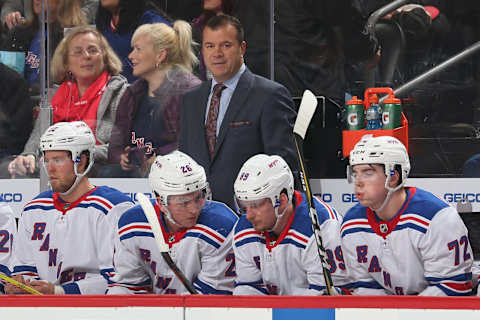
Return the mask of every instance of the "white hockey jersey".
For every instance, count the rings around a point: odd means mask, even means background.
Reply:
[[[16,229],[17,229],[14,215],[12,209],[4,202],[0,202],[0,273],[10,276],[12,264],[12,259],[13,255],[12,250],[12,246],[13,240],[16,236]],[[3,293],[3,288],[4,284],[0,280],[0,293]]]
[[[52,282],[56,285],[61,285],[67,294],[104,294],[107,288],[107,277],[114,270],[112,265],[115,228],[112,218],[134,205],[129,198],[120,191],[102,185],[92,190],[73,203],[69,204],[62,201],[57,194],[50,191],[44,192],[26,204],[19,222],[18,234],[14,242],[15,264],[13,274],[18,274]]]
[[[254,230],[252,224],[247,220],[245,215],[241,216],[235,228],[234,249],[237,275],[234,293],[236,295],[257,295],[261,294],[278,295],[318,295],[324,293],[325,285],[320,261],[309,215],[309,207],[304,194],[294,191],[295,211],[284,230],[276,240],[272,240],[268,232],[258,232]],[[339,231],[341,222],[336,211],[325,203],[315,198],[315,205],[321,230],[321,234],[326,253],[334,286],[340,286],[348,282],[346,270],[341,247]]]
[[[232,294],[235,274],[235,263],[232,247],[233,228],[238,218],[225,204],[208,200],[202,209],[195,226],[176,233],[170,233],[166,231],[164,218],[154,200],[152,199],[162,230],[165,242],[169,244],[172,259],[178,267],[193,284],[197,291],[204,294]],[[158,249],[149,224],[140,206],[136,206],[123,214],[118,223],[118,237],[114,256],[115,274],[109,286],[108,294],[141,293],[176,294],[187,294],[188,292],[163,259]]]
[[[346,263],[353,281],[350,286],[354,294],[365,294],[428,295],[432,296],[451,295],[469,295],[472,288],[472,269],[473,255],[469,242],[467,229],[456,210],[429,192],[413,187],[406,187],[407,199],[395,217],[387,222],[380,221],[372,210],[359,204],[350,209],[345,216],[341,229],[342,246]]]

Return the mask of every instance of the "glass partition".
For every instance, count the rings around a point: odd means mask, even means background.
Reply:
[[[355,95],[361,98],[365,89],[371,87],[389,87],[397,89],[480,40],[480,10],[474,1],[425,1],[428,17],[417,10],[380,18],[374,29],[375,35],[367,33],[365,27],[368,17],[386,1],[377,1],[377,6],[365,1],[261,0],[224,1],[223,11],[238,17],[244,26],[247,45],[245,63],[251,71],[268,78],[272,78],[287,87],[298,107],[303,90],[310,89],[319,97],[319,107],[307,135],[305,146],[308,167],[312,178],[343,178],[347,161],[342,154],[342,130],[346,129],[345,101]],[[24,25],[9,30],[5,27],[3,31],[4,38],[1,55],[3,107],[0,120],[3,133],[0,172],[2,178],[39,178],[38,136],[53,121],[60,119],[69,121],[82,119],[82,110],[69,103],[67,109],[64,95],[62,108],[50,108],[52,98],[62,84],[77,80],[70,69],[57,66],[55,75],[50,72],[53,54],[68,28],[86,24],[95,24],[95,14],[85,1],[78,1],[78,6],[88,15],[80,17],[73,11],[62,17],[58,8],[64,6],[64,0],[50,1],[39,1],[45,9],[30,7],[32,12],[24,21]],[[475,157],[480,151],[479,133],[480,113],[480,55],[476,47],[474,51],[428,79],[415,85],[398,95],[409,123],[409,142],[413,177],[464,177],[464,164],[470,159],[467,176],[479,176],[480,168]],[[157,0],[155,2],[165,19],[183,19],[193,24],[194,39],[201,43],[201,31],[198,27],[198,18],[205,14],[202,0],[179,1]],[[112,164],[108,157],[107,144],[110,138],[104,129],[114,125],[116,114],[111,113],[100,126],[95,111],[85,116],[97,136],[97,147],[104,154],[98,159],[96,169]],[[90,45],[66,48],[63,57],[68,62],[105,54],[102,41]],[[129,39],[120,49],[115,42],[115,35],[107,28],[100,32],[121,56],[122,68],[131,67]],[[13,162],[16,155],[35,154],[35,161]],[[111,23],[105,14],[97,16],[96,27]],[[116,72],[108,71],[105,79],[98,81],[105,85]],[[64,85],[61,94],[72,94]],[[143,172],[130,177],[144,177],[147,173]],[[143,18],[141,14],[131,18],[136,21]],[[208,70],[204,70],[203,78],[208,79]],[[47,187],[46,181],[42,181],[42,189]],[[94,170],[91,175],[98,176],[98,170]],[[80,89],[77,99],[82,102]],[[196,73],[202,78],[201,71],[196,69]],[[109,177],[108,171],[102,177]],[[196,53],[201,57],[198,47]]]

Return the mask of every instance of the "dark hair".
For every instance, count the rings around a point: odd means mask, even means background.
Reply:
[[[205,27],[207,27],[213,30],[229,25],[233,26],[236,29],[237,33],[237,39],[241,44],[244,40],[244,31],[242,26],[239,20],[236,18],[232,16],[224,14],[220,14],[209,19]]]
[[[119,17],[119,24],[116,31],[120,34],[135,30],[138,26],[140,20],[144,13],[148,10],[155,12],[170,21],[171,20],[166,13],[162,10],[151,0],[119,0],[119,6],[120,10]],[[99,31],[103,33],[109,28],[112,17],[112,13],[100,5],[99,5],[96,17],[96,26]]]

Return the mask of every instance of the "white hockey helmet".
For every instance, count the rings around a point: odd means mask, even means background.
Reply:
[[[207,199],[210,193],[204,168],[195,162],[191,157],[184,153],[179,151],[173,151],[172,153],[162,156],[157,156],[151,167],[149,177],[149,181],[154,192],[160,199],[161,204],[166,207],[168,204],[168,197],[172,195],[182,195],[199,190],[204,190]]]
[[[89,126],[84,121],[76,121],[72,122],[59,122],[49,127],[41,137],[40,142],[40,149],[43,154],[46,151],[69,151],[75,164],[75,173],[78,177],[77,165],[81,158],[80,157],[84,151],[89,151],[89,166],[82,175],[86,174],[91,168],[94,162],[94,156],[95,138]]]
[[[349,172],[346,172],[350,182],[351,167],[355,165],[364,164],[380,164],[384,165],[385,175],[387,176],[386,187],[389,191],[391,189],[388,185],[389,177],[393,176],[396,166],[400,166],[401,178],[401,182],[393,191],[397,190],[405,183],[410,171],[410,163],[408,154],[406,149],[402,142],[395,138],[390,136],[381,136],[379,137],[364,137],[358,142],[350,153],[350,165]]]
[[[264,154],[257,154],[246,161],[240,170],[234,185],[234,189],[236,200],[243,201],[251,201],[269,198],[276,211],[277,219],[278,217],[278,207],[280,204],[280,196],[283,190],[286,190],[288,198],[291,202],[293,196],[294,184],[293,175],[290,168],[283,158],[277,155],[273,155],[269,156]]]

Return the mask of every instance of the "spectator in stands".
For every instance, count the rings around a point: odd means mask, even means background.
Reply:
[[[1,10],[1,19],[2,23],[9,29],[11,29],[17,25],[22,24],[25,20],[29,20],[33,19],[34,15],[32,9],[31,10],[33,1],[41,2],[38,0],[5,0]],[[96,13],[98,6],[98,0],[82,0],[81,2],[82,10],[86,18],[88,23],[93,23]]]
[[[202,36],[203,30],[208,20],[212,17],[221,13],[230,15],[232,12],[233,4],[233,0],[202,0],[202,5],[203,11],[201,15],[192,21],[193,38],[196,43],[202,43]],[[198,54],[199,60],[199,64],[198,71],[196,71],[200,79],[204,81],[211,78],[211,74],[206,68],[203,58],[201,50],[199,50]]]
[[[243,28],[236,17],[220,14],[211,18],[204,27],[202,50],[206,65],[213,75],[212,80],[186,92],[182,100],[179,150],[188,154],[205,168],[211,184],[213,199],[225,203],[234,209],[233,184],[239,169],[248,158],[258,153],[277,154],[283,157],[291,168],[297,168],[297,158],[292,137],[293,125],[296,116],[290,94],[284,86],[254,74],[245,66],[243,58],[246,48],[246,43],[243,39]]]
[[[2,46],[2,50],[9,51],[19,51],[25,53],[25,60],[24,75],[30,86],[30,94],[35,95],[39,93],[39,86],[41,46],[42,37],[40,25],[41,7],[41,0],[33,0],[32,3],[33,18],[21,24],[10,30]],[[86,24],[85,18],[80,6],[80,0],[75,0],[71,1],[65,0],[49,0],[49,15],[49,24],[47,24],[47,31],[49,35],[51,44],[50,51],[52,54],[57,45],[64,36],[64,28],[78,26]]]
[[[119,74],[121,70],[121,62],[103,36],[94,28],[84,26],[71,30],[60,43],[56,50],[52,60],[52,75],[55,80],[62,83],[52,100],[53,116],[53,123],[80,120],[84,121],[92,130],[96,137],[95,156],[95,162],[101,164],[107,161],[108,144],[116,114],[118,104],[128,84],[125,78]],[[34,173],[37,166],[36,161],[40,155],[38,146],[40,133],[39,121],[37,121],[22,154],[10,163],[9,171],[12,176],[21,176]]]
[[[131,40],[134,32],[138,26],[148,23],[154,23],[158,22],[167,24],[171,26],[171,22],[165,13],[155,5],[154,1],[146,0],[101,0],[96,19],[96,24],[97,28],[105,37],[122,62],[123,66],[123,74],[131,84],[136,79],[132,73],[132,65],[128,58],[131,48]]]
[[[109,161],[115,165],[103,168],[106,176],[145,176],[156,155],[164,155],[178,148],[180,113],[180,101],[183,94],[186,90],[200,84],[200,80],[191,73],[193,67],[198,61],[192,49],[192,38],[191,27],[187,22],[178,20],[174,24],[173,28],[163,23],[147,24],[140,26],[135,32],[132,39],[133,51],[128,55],[133,65],[133,75],[139,78],[126,91],[120,102],[116,119],[109,147]]]
[[[1,63],[0,64],[0,112],[2,116],[0,120],[0,178],[9,178],[10,176],[7,170],[8,163],[12,160],[12,156],[20,153],[28,138],[33,126],[33,103],[28,93],[28,85],[25,79],[14,70]]]

